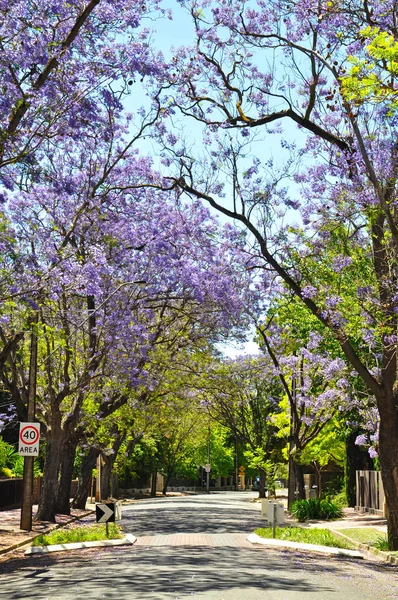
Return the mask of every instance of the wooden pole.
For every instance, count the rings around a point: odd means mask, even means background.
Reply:
[[[20,529],[22,530],[31,531],[32,527],[32,504],[34,473],[34,457],[28,456],[24,456],[23,487],[23,491],[21,508]],[[35,422],[36,389],[38,340],[36,331],[39,317],[38,311],[36,311],[31,327],[31,343],[28,388],[28,395],[27,418],[28,422]]]

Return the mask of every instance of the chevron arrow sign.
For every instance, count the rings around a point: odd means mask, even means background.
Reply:
[[[115,522],[115,503],[96,503],[96,523],[102,523]]]

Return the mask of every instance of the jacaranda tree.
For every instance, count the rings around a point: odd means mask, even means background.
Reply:
[[[85,429],[85,405],[97,397],[99,418],[108,415],[128,401],[128,389],[154,385],[148,367],[153,346],[170,332],[170,320],[179,310],[190,322],[184,333],[195,339],[195,329],[216,336],[237,323],[246,283],[250,276],[234,262],[237,254],[227,235],[221,240],[215,222],[204,207],[171,203],[171,195],[142,186],[158,180],[151,159],[141,156],[136,143],[161,114],[159,105],[128,115],[123,102],[137,81],[160,77],[165,62],[149,46],[149,32],[141,27],[146,15],[155,18],[163,14],[157,3],[93,1],[81,2],[13,2],[0,4],[2,51],[0,77],[2,87],[0,153],[0,190],[3,206],[1,236],[2,249],[1,284],[2,292],[0,374],[2,384],[12,397],[20,419],[25,415],[28,391],[26,375],[30,360],[26,334],[33,328],[38,340],[37,413],[42,423],[46,447],[43,489],[38,518],[53,521],[56,509],[68,510],[68,485],[76,446]],[[98,402],[99,389],[104,393]]]
[[[206,145],[192,152],[190,144],[176,133],[174,140],[161,133],[166,163],[176,165],[169,181],[183,194],[202,199],[241,226],[252,245],[251,264],[268,277],[270,269],[300,300],[335,337],[347,361],[376,400],[380,417],[379,454],[388,511],[389,542],[392,549],[398,549],[398,397],[396,388],[397,370],[397,256],[398,240],[397,183],[398,166],[397,121],[393,98],[397,83],[386,52],[373,50],[384,41],[376,38],[378,29],[397,41],[397,15],[395,2],[355,2],[321,3],[310,0],[260,0],[253,2],[190,0],[180,2],[189,11],[196,30],[196,44],[174,52],[162,101],[165,113],[173,114],[173,124],[179,119],[204,131]],[[329,282],[323,269],[323,252],[333,231],[345,224],[347,244],[342,243],[333,268],[343,281],[364,246],[371,260],[372,276],[354,290],[349,306]],[[369,84],[370,93],[358,93],[354,60],[363,60],[358,86]],[[394,92],[390,94],[373,94],[377,82]],[[309,271],[305,267],[308,254],[319,268]],[[368,63],[375,77],[367,78],[362,75]]]

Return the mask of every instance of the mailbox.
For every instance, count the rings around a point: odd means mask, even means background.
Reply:
[[[267,519],[270,524],[274,524],[279,525],[284,523],[284,505],[274,502],[268,502],[268,515]]]

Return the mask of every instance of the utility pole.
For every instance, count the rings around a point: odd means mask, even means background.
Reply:
[[[101,491],[101,481],[102,479],[101,475],[102,475],[101,471],[102,467],[101,460],[101,454],[99,454],[97,458],[96,467],[97,474],[96,481],[95,502],[100,502],[102,498]]]
[[[208,457],[208,462],[206,468],[206,493],[209,494],[210,492],[210,424],[209,422],[208,429],[208,446],[207,451],[208,449],[208,454],[207,459]]]
[[[294,457],[293,456],[293,451],[295,446],[294,437],[296,429],[296,409],[297,389],[296,374],[293,372],[292,379],[291,402],[290,412],[291,416],[289,439],[289,449],[288,472],[288,509],[290,510],[294,502],[297,498],[296,494],[297,482]]]
[[[36,394],[37,364],[38,345],[37,330],[37,326],[39,319],[39,312],[35,310],[35,314],[31,326],[31,336],[30,357],[28,389],[27,422],[35,422]],[[20,529],[23,530],[31,531],[32,527],[32,509],[34,474],[34,456],[24,456],[23,485],[23,491],[21,508]]]
[[[236,434],[235,432],[235,487],[234,485],[235,491],[238,491],[239,476],[238,465],[238,438]]]

